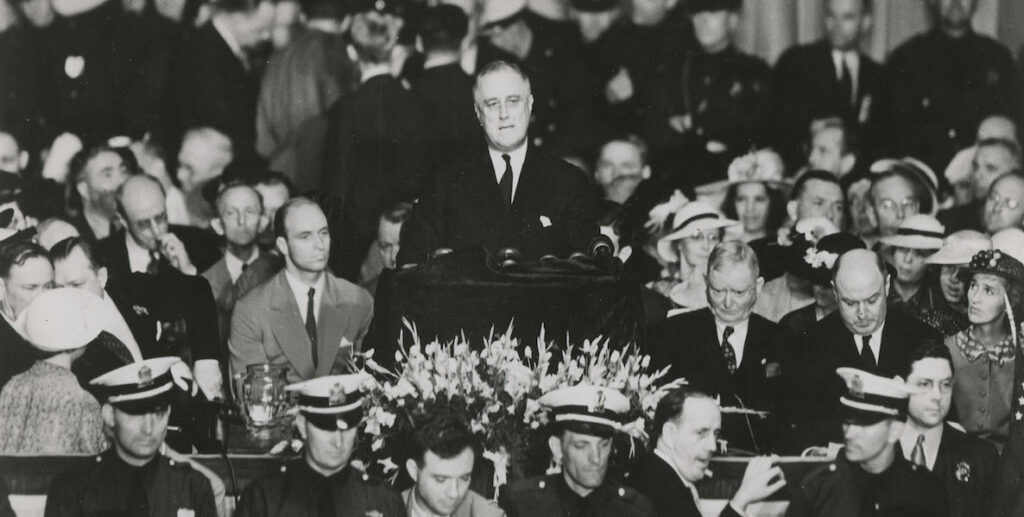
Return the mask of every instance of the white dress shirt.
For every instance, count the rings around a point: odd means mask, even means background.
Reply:
[[[881,337],[884,329],[884,321],[883,324],[870,335],[869,344],[874,355],[876,366],[880,360]],[[863,336],[859,335],[853,335],[854,341],[857,348],[858,354],[862,353],[863,343]]]
[[[308,290],[312,286],[315,290],[314,299],[314,309],[317,316],[319,316],[323,293],[326,283],[326,273],[322,273],[315,285],[311,286],[295,277],[286,270],[285,275],[288,284],[293,293],[302,321],[305,322],[307,318]]]
[[[924,432],[924,439],[923,446],[926,463],[928,469],[933,471],[937,458],[937,454],[943,433],[944,425],[941,424]],[[908,461],[912,461],[913,451],[920,433],[917,429],[912,429],[912,425],[905,425],[900,438],[900,443],[903,454]]]
[[[836,73],[837,80],[841,80],[843,72],[843,65],[845,61],[846,68],[850,71],[852,88],[852,95],[851,102],[856,102],[858,92],[859,66],[859,54],[855,51],[848,51],[832,50],[832,58]]]
[[[125,238],[130,270],[134,273],[146,273],[149,265],[152,259],[151,251],[140,246],[128,232],[125,232]]]
[[[236,282],[243,272],[243,265],[248,266],[255,262],[260,256],[258,248],[255,248],[249,259],[244,261],[235,256],[230,252],[225,252],[225,264],[229,274],[232,284]]]
[[[510,162],[513,174],[512,185],[512,201],[514,201],[516,193],[527,151],[527,146],[526,141],[518,148],[509,152],[505,153],[489,148],[488,151],[494,168],[496,181],[499,183],[504,175],[506,167],[505,162],[502,155],[507,153],[510,157]]]
[[[729,337],[728,341],[735,353],[736,359],[736,364],[737,368],[741,365],[742,361],[745,344],[749,326],[749,319],[737,324],[729,325],[720,322],[716,319],[715,323],[717,336],[721,345],[724,331],[727,326],[731,326],[734,330],[733,334]]]

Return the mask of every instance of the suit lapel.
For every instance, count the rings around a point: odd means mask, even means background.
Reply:
[[[303,378],[313,378],[314,371],[311,352],[311,344],[304,327],[300,312],[292,292],[285,277],[285,272],[281,271],[271,282],[275,282],[271,295],[269,316],[272,330],[276,341],[298,375]]]
[[[475,186],[469,189],[478,215],[488,228],[487,233],[491,240],[486,247],[490,249],[496,248],[496,243],[500,241],[503,228],[503,221],[508,212],[504,204],[487,148],[485,145],[482,153],[471,153],[466,159],[465,169],[467,180]]]
[[[956,440],[955,431],[945,423],[939,445],[936,455],[936,458],[932,472],[944,479],[949,478],[952,474],[949,470],[951,469],[955,459],[953,456],[955,447],[953,442]]]
[[[351,318],[351,311],[345,310],[345,305],[340,299],[339,287],[334,278],[328,275],[325,283],[326,287],[322,300],[318,320],[318,354],[319,360],[317,368],[317,376],[326,375],[330,373],[341,347],[344,330],[348,325]],[[347,343],[350,347],[354,343]]]

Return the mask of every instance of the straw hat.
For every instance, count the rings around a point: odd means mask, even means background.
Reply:
[[[679,262],[679,257],[672,243],[684,238],[696,236],[704,232],[721,229],[739,224],[737,221],[725,218],[720,212],[713,207],[701,201],[694,201],[685,204],[677,210],[672,218],[671,232],[659,240],[657,246],[658,251],[662,258],[670,262]]]
[[[961,230],[946,237],[940,250],[928,257],[925,262],[929,264],[948,265],[964,265],[970,263],[972,259],[978,252],[992,248],[992,241],[988,236],[980,232],[972,230]]]
[[[88,291],[74,288],[60,288],[46,291],[35,298],[25,310],[23,328],[26,339],[36,348],[45,352],[57,353],[84,347],[98,336],[103,329],[102,322],[102,300]]]
[[[912,249],[935,250],[942,248],[945,228],[935,217],[924,214],[916,214],[906,218],[898,227],[896,235],[881,238],[880,242],[886,245]]]

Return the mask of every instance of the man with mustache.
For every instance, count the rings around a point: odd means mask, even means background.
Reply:
[[[286,202],[276,213],[274,223],[277,250],[285,257],[285,268],[237,302],[232,318],[229,346],[231,372],[244,372],[247,365],[265,363],[289,365],[288,380],[294,382],[337,373],[346,373],[351,355],[359,351],[373,315],[373,300],[367,291],[332,274],[327,267],[331,245],[331,238],[325,214],[317,204],[308,198],[298,197]]]
[[[82,150],[73,157],[69,165],[70,172],[68,180],[68,203],[67,212],[71,217],[70,221],[78,230],[80,234],[92,242],[105,238],[115,231],[117,214],[116,191],[132,173],[118,152],[105,145],[101,145]]]

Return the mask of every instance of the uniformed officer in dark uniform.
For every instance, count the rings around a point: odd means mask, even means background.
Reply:
[[[686,189],[725,178],[727,167],[735,157],[748,153],[764,143],[767,131],[768,87],[769,68],[763,60],[740,52],[733,46],[733,36],[739,22],[740,0],[692,0],[687,4],[694,26],[694,33],[700,48],[691,52],[668,68],[655,87],[651,107],[646,117],[645,132],[652,147],[652,159],[655,176],[668,177],[678,187]]]
[[[648,499],[635,490],[606,477],[614,434],[621,427],[623,415],[631,408],[628,399],[618,391],[608,388],[589,386],[577,386],[556,390],[545,395],[538,402],[550,411],[553,431],[548,443],[555,461],[561,464],[562,473],[513,482],[501,489],[499,504],[509,517],[583,516],[592,517],[609,516],[622,517],[655,515],[654,507]]]
[[[844,517],[875,516],[946,516],[948,512],[944,487],[937,477],[905,460],[897,445],[903,430],[909,392],[903,381],[878,376],[856,369],[843,367],[836,370],[846,383],[847,391],[840,399],[844,413],[844,446],[835,460],[813,471],[805,477],[794,493],[787,511],[789,517],[812,516]]]
[[[976,0],[944,2],[929,0],[928,5],[937,24],[929,32],[914,37],[893,51],[887,64],[888,87],[882,90],[889,94],[884,108],[889,118],[888,141],[892,144],[891,155],[911,155],[924,161],[935,170],[943,170],[957,151],[973,144],[978,126],[987,115],[1002,113],[1015,118],[1019,112],[1019,84],[1010,50],[995,40],[975,33],[970,26]]]
[[[216,517],[217,513],[210,481],[187,464],[176,462],[161,454],[167,429],[171,398],[185,381],[178,372],[189,370],[176,356],[150,359],[120,367],[91,381],[103,401],[102,414],[105,426],[111,429],[113,446],[84,467],[70,471],[53,481],[48,494],[45,515],[49,517],[84,516],[162,517],[187,515],[198,517]]]
[[[492,62],[501,60],[518,64],[530,78],[531,88],[535,101],[529,127],[529,140],[531,145],[563,157],[584,155],[593,144],[595,139],[588,115],[592,109],[590,99],[583,93],[586,87],[586,71],[575,29],[571,24],[549,20],[525,8],[525,0],[489,0],[484,3],[477,54],[477,71]]]
[[[305,442],[303,458],[290,461],[280,472],[251,484],[243,492],[234,517],[312,517],[377,515],[383,517],[405,517],[406,510],[399,494],[389,486],[371,478],[350,465],[364,411],[360,387],[368,378],[365,374],[320,377],[288,386],[287,390],[298,392],[299,413],[295,422]]]

